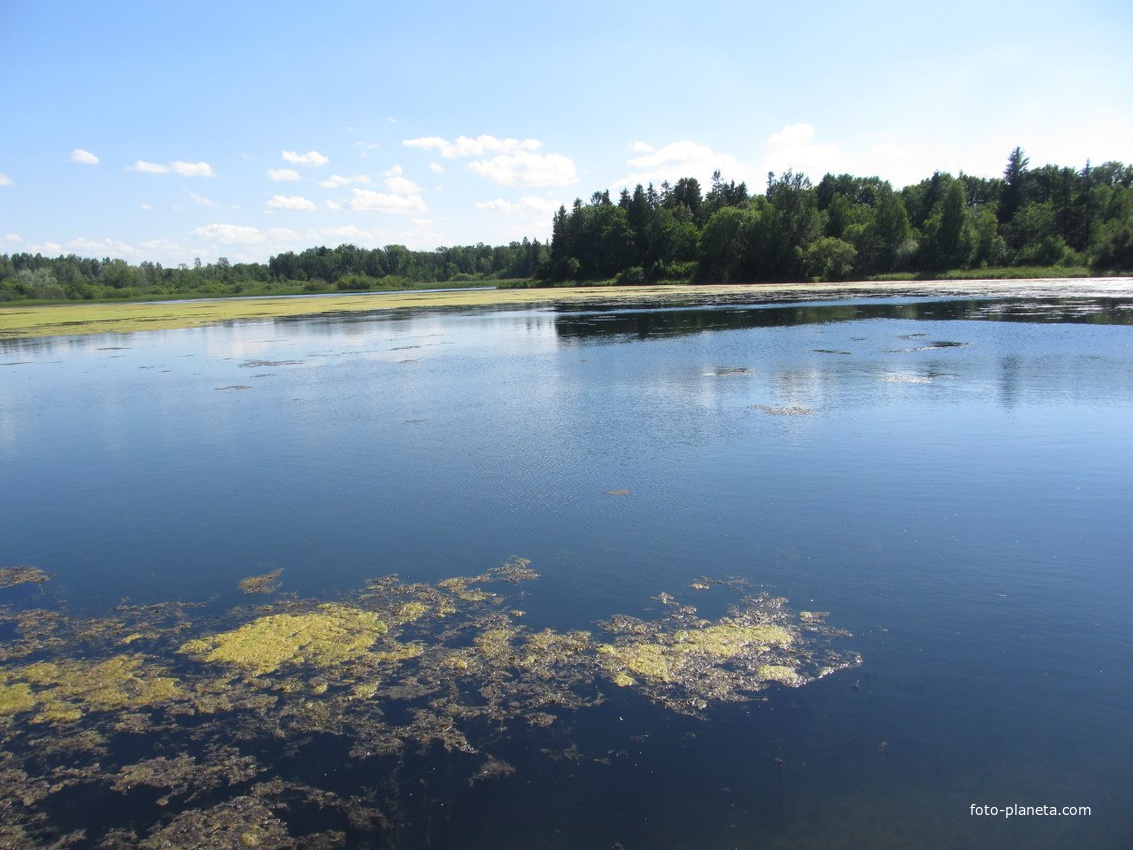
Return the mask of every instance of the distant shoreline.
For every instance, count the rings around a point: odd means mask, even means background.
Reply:
[[[837,298],[864,296],[891,297],[901,295],[962,296],[1016,294],[1022,296],[1075,297],[1133,295],[1133,277],[1012,280],[953,280],[723,285],[679,285],[505,289],[416,290],[356,294],[204,299],[154,302],[90,302],[28,306],[0,306],[0,340],[192,328],[225,323],[335,313],[420,308],[500,307],[582,303],[615,307],[763,303],[787,300]]]

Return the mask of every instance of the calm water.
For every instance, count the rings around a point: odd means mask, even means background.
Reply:
[[[32,564],[53,576],[44,589],[0,588],[0,604],[34,604],[45,593],[75,616],[103,616],[119,602],[206,601],[219,610],[248,603],[236,580],[281,567],[284,592],[331,600],[379,575],[423,583],[477,572],[520,555],[542,576],[522,589],[523,621],[533,629],[587,629],[616,613],[655,616],[662,590],[718,617],[728,600],[689,589],[700,577],[741,578],[853,634],[837,642],[863,662],[800,688],[771,688],[754,701],[709,707],[702,718],[684,717],[623,688],[597,707],[564,713],[545,734],[501,734],[489,751],[517,768],[515,774],[469,785],[469,762],[433,746],[399,774],[402,827],[355,835],[348,846],[613,848],[678,847],[1129,847],[1133,841],[1133,626],[1133,288],[1096,297],[946,297],[659,308],[376,313],[137,334],[2,343],[0,360],[0,565]],[[330,744],[304,781],[345,795],[383,781]],[[1088,817],[973,817],[971,805],[1090,806]],[[330,826],[288,819],[294,834]],[[287,771],[285,753],[256,756]]]

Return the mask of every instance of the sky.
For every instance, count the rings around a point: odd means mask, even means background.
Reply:
[[[1022,146],[1033,166],[1133,161],[1133,5],[1126,0],[954,0],[946,5],[888,1],[576,0],[570,4],[530,0],[315,2],[0,0],[0,252],[123,258],[131,263],[262,262],[283,251],[351,243],[368,249],[398,243],[420,251],[442,246],[549,238],[554,210],[595,192],[695,176],[707,190],[713,171],[762,193],[769,172],[801,171],[817,183],[826,172],[882,177],[898,188],[942,171],[999,177],[1013,148]]]

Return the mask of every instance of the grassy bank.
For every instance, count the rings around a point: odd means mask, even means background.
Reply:
[[[236,321],[268,320],[281,317],[413,308],[465,307],[541,303],[595,298],[595,290],[590,288],[565,289],[522,289],[500,290],[471,289],[447,291],[407,291],[317,296],[207,299],[154,302],[78,302],[37,305],[20,304],[0,305],[0,339],[6,338],[103,333],[126,333],[138,331],[196,327]],[[618,291],[617,298],[649,299],[662,287],[642,287],[631,292]]]
[[[869,279],[875,281],[917,281],[992,280],[1025,280],[1087,278],[1095,276],[1088,267],[1031,266],[1014,266],[1010,267],[974,269],[959,269],[936,272],[904,272],[873,276]]]
[[[130,332],[195,327],[241,321],[265,321],[277,318],[337,313],[403,309],[458,308],[584,303],[611,306],[711,303],[748,303],[794,297],[833,298],[874,293],[902,293],[911,290],[957,294],[977,294],[995,289],[998,283],[985,277],[979,280],[889,281],[739,285],[676,285],[620,287],[591,287],[434,291],[410,291],[340,295],[153,302],[87,302],[46,305],[0,305],[0,340],[30,337]],[[1082,287],[1081,283],[1067,279],[1065,287]],[[1059,282],[1049,281],[1052,290],[1063,288]]]

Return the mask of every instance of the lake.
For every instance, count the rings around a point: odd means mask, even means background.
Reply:
[[[758,293],[707,303],[379,311],[141,333],[0,341],[0,847],[889,848],[1128,848],[1133,841],[1133,567],[1133,282],[991,284],[980,290],[758,301]]]

